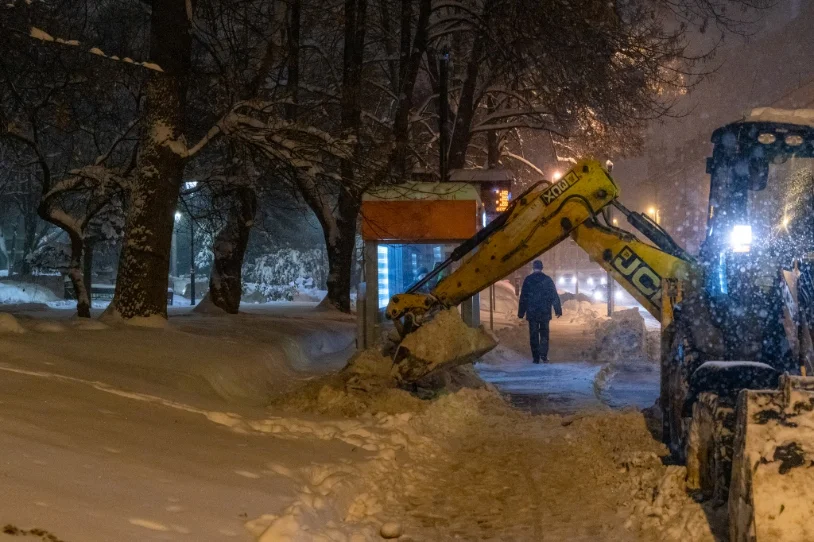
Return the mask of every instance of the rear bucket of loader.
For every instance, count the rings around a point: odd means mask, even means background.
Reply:
[[[482,328],[471,328],[464,323],[456,309],[440,311],[433,319],[414,332],[406,336],[400,344],[396,356],[396,370],[402,382],[414,382],[435,371],[470,363],[491,350],[497,345],[496,339]]]
[[[736,428],[732,477],[729,494],[729,525],[731,542],[798,542],[814,540],[814,524],[811,520],[814,497],[814,378],[783,376],[780,390],[743,390],[738,398],[738,419]]]

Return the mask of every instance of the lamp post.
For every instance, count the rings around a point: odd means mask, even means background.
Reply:
[[[188,207],[189,215],[190,249],[190,290],[191,300],[190,304],[194,307],[196,296],[196,287],[195,274],[196,268],[195,261],[194,238],[194,218],[190,209]],[[197,186],[197,181],[189,181],[184,183],[184,188],[187,190],[191,190]]]
[[[189,220],[189,231],[190,253],[190,285],[191,305],[194,305],[196,296],[195,289],[195,262],[194,239],[194,221],[192,216],[190,213]],[[183,217],[182,212],[175,212],[175,221],[179,225]],[[175,251],[177,251],[178,247],[174,240],[175,247]],[[175,239],[176,235],[174,230],[173,235],[173,239]],[[175,259],[177,260],[177,255]]]
[[[191,260],[190,265],[190,276],[191,282],[190,287],[191,301],[190,303],[193,307],[195,304],[196,295],[195,288],[196,284],[195,273],[195,262],[194,239],[194,221],[192,215],[190,214],[189,228],[190,234],[190,256]]]
[[[178,253],[177,232],[177,228],[183,215],[177,211],[175,213],[175,226],[173,230],[171,245],[171,251],[170,274],[173,276],[178,276]]]

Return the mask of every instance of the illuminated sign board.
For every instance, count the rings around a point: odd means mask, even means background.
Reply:
[[[499,213],[506,211],[508,208],[510,200],[510,191],[507,189],[498,189],[497,191],[495,203],[495,211]]]

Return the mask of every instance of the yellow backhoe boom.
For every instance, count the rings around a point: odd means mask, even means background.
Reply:
[[[598,161],[588,160],[579,163],[556,183],[538,185],[515,200],[507,211],[474,237],[461,245],[437,272],[460,260],[459,267],[437,283],[429,294],[418,293],[416,286],[406,293],[393,296],[387,308],[387,317],[394,320],[407,316],[417,320],[435,308],[455,306],[501,279],[559,243],[570,235],[592,258],[604,268],[655,317],[661,320],[661,282],[667,278],[687,279],[695,266],[659,227],[635,213],[629,212],[616,201],[619,192],[615,183]],[[646,244],[624,230],[600,225],[599,218],[603,210],[611,204],[618,206],[633,224],[636,219],[649,237],[664,239],[665,250]]]

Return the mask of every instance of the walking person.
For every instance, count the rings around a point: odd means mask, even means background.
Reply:
[[[521,290],[518,315],[521,319],[525,317],[529,324],[530,338],[530,344],[534,363],[548,363],[549,337],[549,325],[552,318],[552,308],[558,319],[562,314],[562,309],[559,297],[553,280],[543,273],[543,262],[536,259],[533,263],[533,273],[525,278]]]

